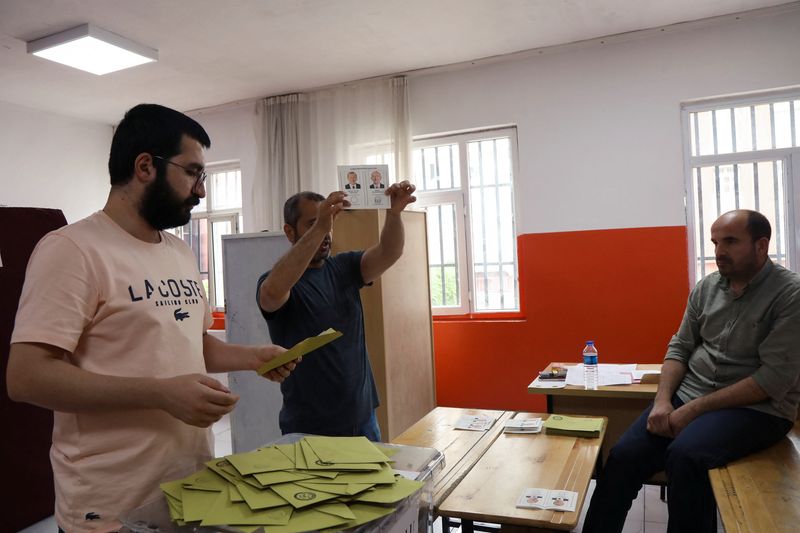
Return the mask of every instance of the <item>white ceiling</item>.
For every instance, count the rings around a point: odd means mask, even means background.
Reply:
[[[53,0],[0,0],[0,101],[115,124],[127,108],[143,101],[158,102],[184,111],[263,96],[279,94],[360,79],[544,47],[787,3],[781,0]],[[160,51],[158,62],[99,77],[26,54],[25,42],[88,22]]]

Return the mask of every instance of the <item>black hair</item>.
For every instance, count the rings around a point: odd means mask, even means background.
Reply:
[[[750,235],[753,243],[762,238],[767,238],[768,241],[771,237],[771,226],[767,218],[762,214],[756,211],[750,210],[744,210],[747,214],[748,218],[746,228]]]
[[[284,222],[290,226],[296,229],[297,222],[300,217],[300,213],[299,204],[301,199],[312,200],[310,201],[320,202],[325,200],[325,197],[317,193],[309,191],[304,191],[294,195],[287,199],[284,205]]]
[[[124,117],[117,127],[112,140],[108,165],[111,185],[123,185],[132,178],[136,158],[143,152],[168,159],[180,153],[182,136],[186,135],[200,143],[206,150],[211,144],[209,136],[199,123],[182,113],[157,104],[140,104],[127,111]],[[155,159],[154,165],[161,160]]]

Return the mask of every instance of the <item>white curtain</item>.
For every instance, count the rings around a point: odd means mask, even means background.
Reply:
[[[254,227],[276,231],[282,228],[282,205],[288,197],[302,190],[309,190],[326,195],[338,188],[336,165],[388,163],[390,170],[389,181],[394,182],[410,177],[411,142],[409,120],[407,81],[404,76],[389,79],[373,80],[315,92],[274,97],[258,102],[256,112],[257,163],[253,191]]]
[[[268,98],[257,102],[255,128],[256,144],[256,174],[254,182],[254,227],[274,231],[280,231],[283,225],[283,202],[290,196],[300,190],[301,180],[308,158],[302,155],[303,145],[301,140],[300,109],[304,98],[299,93]]]

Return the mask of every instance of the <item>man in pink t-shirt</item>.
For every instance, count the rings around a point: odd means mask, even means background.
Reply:
[[[207,134],[196,121],[176,111],[149,103],[129,109],[113,136],[109,161],[111,188],[105,208],[87,218],[46,235],[38,244],[29,262],[12,339],[7,375],[9,397],[54,410],[53,442],[50,454],[55,479],[57,524],[67,533],[116,530],[119,516],[159,497],[160,482],[188,475],[212,457],[212,438],[209,426],[233,409],[239,397],[205,373],[255,369],[286,350],[275,345],[249,346],[226,344],[207,334],[211,316],[194,255],[185,242],[162,230],[187,224],[191,210],[205,195],[204,150],[211,145]],[[267,374],[269,379],[280,382],[295,368],[293,362]]]

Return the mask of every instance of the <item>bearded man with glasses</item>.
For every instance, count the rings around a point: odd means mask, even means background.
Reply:
[[[129,110],[114,133],[109,160],[111,188],[105,207],[87,218],[46,235],[37,246],[29,262],[13,334],[7,373],[8,394],[12,399],[54,410],[53,442],[50,453],[56,488],[56,522],[67,533],[116,530],[119,516],[161,496],[159,483],[188,475],[213,457],[213,435],[208,427],[233,409],[239,397],[206,373],[256,369],[286,350],[275,345],[249,346],[226,344],[207,334],[212,318],[193,252],[182,240],[162,230],[187,224],[193,207],[205,196],[204,150],[210,146],[209,136],[196,121],[170,108],[145,103]],[[280,382],[295,368],[292,362],[267,374],[268,379]]]

